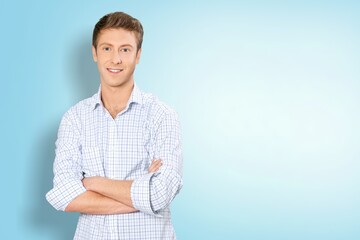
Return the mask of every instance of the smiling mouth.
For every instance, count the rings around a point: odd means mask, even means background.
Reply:
[[[119,73],[123,71],[123,69],[117,69],[111,68],[107,68],[108,71],[112,73]]]

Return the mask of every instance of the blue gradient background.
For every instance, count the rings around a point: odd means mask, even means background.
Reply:
[[[143,53],[135,78],[141,89],[154,93],[178,111],[182,124],[184,156],[184,188],[172,204],[173,220],[179,239],[220,239],[279,240],[283,239],[304,240],[360,239],[359,175],[360,141],[360,5],[358,1],[136,1],[14,1],[0,1],[1,47],[1,148],[2,172],[1,223],[0,239],[71,239],[76,226],[77,214],[55,212],[43,197],[52,185],[52,166],[57,129],[63,113],[71,106],[94,93],[98,86],[98,73],[91,57],[91,37],[93,25],[104,14],[119,10],[125,11],[141,20],[145,29]]]

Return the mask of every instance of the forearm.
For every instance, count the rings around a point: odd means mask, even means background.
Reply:
[[[115,200],[92,191],[86,191],[77,197],[66,207],[65,212],[79,212],[89,214],[120,214],[136,212],[137,210],[122,203]]]
[[[123,204],[127,206],[131,209],[134,209],[133,202],[131,198],[131,188],[134,181],[132,180],[115,180],[97,176],[98,177],[90,177],[82,179],[83,186],[89,191],[95,192],[103,196],[107,197]],[[148,172],[153,173],[157,171],[162,165],[162,161],[159,159],[154,159],[149,167]]]
[[[126,205],[131,208],[133,208],[133,204],[131,198],[131,186],[133,181],[131,180],[115,180],[102,177],[93,177],[89,178],[85,178],[83,181],[85,187],[88,191],[92,191]]]

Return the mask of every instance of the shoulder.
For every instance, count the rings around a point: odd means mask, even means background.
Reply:
[[[162,121],[167,118],[176,119],[178,118],[178,114],[175,110],[174,108],[162,101],[156,96],[154,94],[148,93],[143,93],[143,99],[145,108],[148,110],[149,118],[150,118],[155,122],[153,123],[158,123]]]
[[[63,116],[63,121],[65,120],[73,124],[78,124],[80,123],[82,118],[86,118],[92,111],[95,106],[94,99],[96,96],[96,94],[93,96],[80,101],[68,109]]]

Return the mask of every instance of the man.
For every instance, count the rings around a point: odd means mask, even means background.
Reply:
[[[141,23],[136,19],[122,12],[116,12],[103,16],[94,27],[92,53],[100,74],[100,87],[97,94],[78,103],[65,113],[60,124],[56,146],[56,157],[54,163],[54,187],[46,195],[48,201],[58,210],[81,213],[74,239],[157,239],[176,239],[171,221],[169,205],[182,187],[182,155],[179,125],[177,114],[170,108],[152,95],[141,92],[134,82],[134,70],[140,59],[143,31]]]

